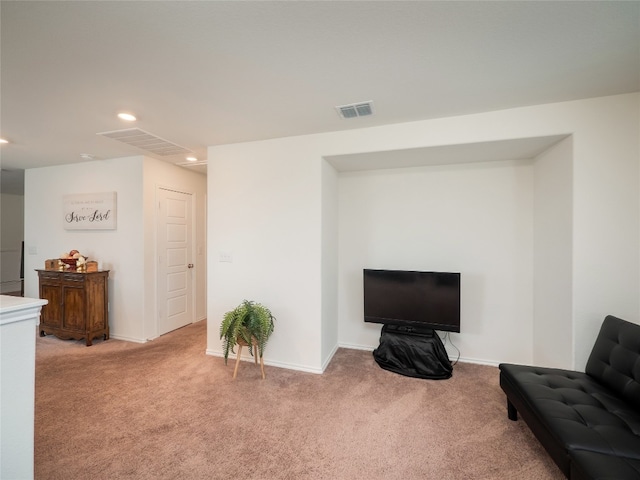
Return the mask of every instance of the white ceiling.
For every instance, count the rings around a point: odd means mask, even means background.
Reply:
[[[0,1],[1,45],[0,136],[12,142],[1,147],[2,168],[10,170],[82,162],[81,153],[104,159],[144,153],[133,147],[96,134],[131,127],[115,117],[120,110],[133,111],[139,118],[133,126],[192,151],[201,161],[206,159],[206,146],[287,136],[348,129],[502,109],[513,107],[640,91],[640,1],[580,1],[246,1]],[[340,119],[334,106],[372,100],[376,115],[349,120]],[[183,164],[183,156],[164,159]]]

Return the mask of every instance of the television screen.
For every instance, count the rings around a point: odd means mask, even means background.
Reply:
[[[364,269],[363,274],[364,298],[364,321],[385,324],[446,331],[460,332],[460,273],[384,270]]]

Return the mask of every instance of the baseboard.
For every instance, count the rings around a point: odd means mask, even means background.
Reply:
[[[366,351],[374,351],[372,347],[363,345],[343,344],[337,345],[323,364],[321,369],[316,369],[301,365],[282,362],[264,360],[265,365],[305,372],[317,374],[323,374],[339,348],[343,348]],[[464,357],[458,359],[459,362],[497,367],[500,362],[496,361],[486,360]],[[216,350],[206,349],[206,355],[224,358],[223,352]],[[253,357],[247,357],[243,356],[240,361],[249,362],[254,362]],[[235,356],[233,356],[233,362],[235,362]],[[228,360],[231,361],[231,354]]]
[[[323,363],[321,367],[322,373],[324,373],[324,372],[333,358],[339,347],[337,344],[330,353],[327,358]]]
[[[465,357],[460,357],[458,361],[464,363],[468,363],[482,365],[498,367],[499,363],[502,363],[498,361],[479,359],[477,359]],[[452,360],[454,359],[449,359]]]
[[[110,333],[109,336],[111,339],[115,339],[125,341],[142,344],[147,343],[148,340],[139,339],[135,338],[128,337]]]
[[[481,359],[466,357],[461,357],[457,360],[463,363],[479,364],[480,365],[494,366],[497,367],[501,363],[500,361]],[[358,350],[371,351],[378,347],[373,347],[366,345],[350,344],[344,343],[339,344],[339,348],[345,348]],[[449,357],[450,361],[455,361],[455,358],[452,358],[450,354]]]
[[[310,373],[319,374],[323,373],[323,369],[316,369],[301,365],[282,362],[272,361],[265,358],[264,361],[265,366],[271,366]],[[207,349],[205,352],[207,355],[224,358],[223,352],[215,350]],[[242,356],[240,361],[250,362],[254,362],[253,357],[248,357]],[[228,359],[229,363],[232,359],[231,354]],[[233,362],[235,362],[235,354],[233,357]]]
[[[340,348],[352,349],[357,350],[371,351],[371,352],[377,347],[372,347],[368,345],[349,344],[345,343],[341,343],[337,346]]]

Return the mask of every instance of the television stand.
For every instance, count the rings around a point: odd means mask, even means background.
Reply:
[[[374,359],[381,368],[406,376],[428,379],[447,379],[451,377],[453,368],[440,337],[431,329],[390,325],[385,324],[382,329],[379,346],[373,352]]]
[[[436,335],[434,330],[430,328],[409,326],[404,326],[384,324],[382,330],[383,333],[388,333],[420,336],[425,337],[432,337]]]

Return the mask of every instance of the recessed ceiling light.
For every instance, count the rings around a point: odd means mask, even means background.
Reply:
[[[136,117],[132,114],[123,112],[122,113],[118,113],[118,117],[123,120],[128,121],[136,121]]]
[[[196,157],[190,156],[191,157],[186,157],[186,160],[192,162],[196,162],[198,159]]]
[[[0,139],[0,144],[7,144],[9,143],[8,140],[1,138]]]
[[[85,153],[81,153],[80,156],[83,160],[93,160],[95,158],[94,155]]]

